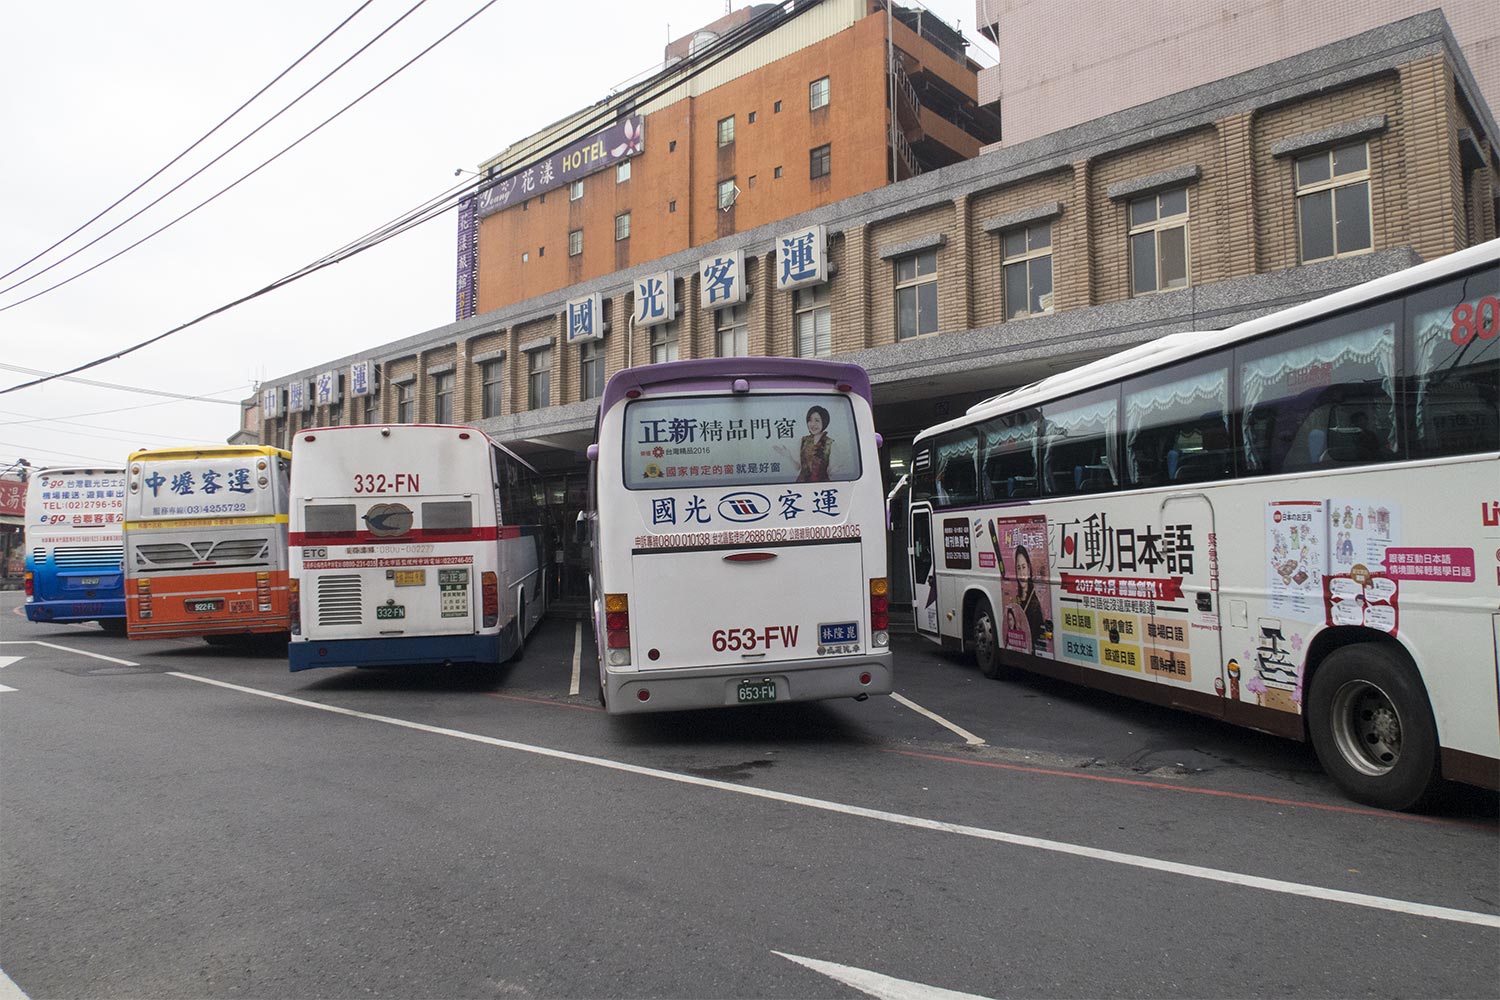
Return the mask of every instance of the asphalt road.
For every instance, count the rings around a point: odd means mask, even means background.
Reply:
[[[29,997],[1022,997],[1495,996],[1500,978],[1500,843],[1495,795],[1454,788],[1425,815],[1381,813],[1343,800],[1303,746],[1028,676],[993,681],[915,637],[897,641],[897,697],[615,719],[598,710],[588,637],[571,615],[553,614],[518,662],[498,669],[288,671],[280,651],[222,650],[194,641],[128,642],[91,627],[33,626],[19,617],[14,593],[0,595],[1,660],[0,739],[0,969]],[[583,663],[578,695],[570,694],[576,649]]]

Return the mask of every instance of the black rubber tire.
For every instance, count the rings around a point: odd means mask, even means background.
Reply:
[[[126,636],[128,628],[126,619],[122,618],[113,618],[109,619],[100,620],[99,624],[105,633],[112,636]]]
[[[526,643],[525,617],[526,605],[524,591],[518,602],[518,609],[516,619],[517,645],[515,651],[511,657],[512,663],[523,659]]]
[[[978,667],[983,676],[993,679],[999,677],[1003,670],[998,630],[993,612],[987,599],[981,598],[976,603],[970,625],[969,641]]]
[[[1323,769],[1350,798],[1363,803],[1392,810],[1408,810],[1419,804],[1438,782],[1438,739],[1430,705],[1417,671],[1402,651],[1384,644],[1367,642],[1344,646],[1331,653],[1314,672],[1306,702],[1308,732]]]

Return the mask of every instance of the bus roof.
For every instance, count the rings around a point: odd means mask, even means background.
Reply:
[[[804,387],[809,382],[848,387],[847,391],[871,400],[870,378],[863,368],[854,364],[810,359],[775,357],[736,357],[677,361],[625,369],[612,376],[605,389],[601,404],[602,413],[623,400],[632,389],[639,392],[662,391],[680,392],[701,391],[725,392],[731,389],[733,380],[742,378],[752,382],[752,389],[768,386],[782,388]],[[756,379],[765,380],[759,385],[753,384]]]
[[[152,448],[135,450],[128,457],[129,462],[150,459],[187,460],[209,458],[232,458],[258,455],[277,456],[289,461],[292,455],[289,451],[272,446],[252,445],[226,445],[218,446]]]
[[[124,469],[119,467],[101,466],[46,466],[39,468],[32,469],[29,474],[34,477],[39,476],[61,476],[81,474],[124,474]]]
[[[1265,333],[1369,302],[1487,262],[1500,264],[1500,238],[1275,312],[1217,331],[1185,331],[1166,335],[1028,385],[1004,392],[971,406],[964,415],[920,431],[915,441],[974,422],[1032,406],[1101,385],[1112,384],[1169,363],[1204,354]]]
[[[489,436],[486,432],[470,425],[451,424],[401,423],[382,424],[331,425],[305,428],[296,433],[310,439],[313,435],[337,432],[383,432],[383,436],[389,436],[394,431],[409,429],[423,429],[454,430],[475,435],[489,445],[503,452],[512,459],[538,475],[542,475],[532,464],[502,443]]]

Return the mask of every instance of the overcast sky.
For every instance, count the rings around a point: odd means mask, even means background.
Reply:
[[[29,302],[5,308],[108,257],[204,201],[328,118],[476,11],[486,0],[427,0],[387,35],[247,142],[117,232],[46,273],[0,294],[0,365],[58,372],[155,336],[277,280],[404,213],[455,184],[454,168],[473,168],[515,141],[609,94],[615,87],[659,65],[665,43],[723,15],[725,0],[637,0],[629,4],[495,2],[445,42],[271,165],[164,232],[98,269]],[[247,4],[170,0],[135,3],[9,4],[0,46],[0,273],[8,272],[76,229],[187,148],[360,7],[360,0],[265,0]],[[37,466],[90,462],[117,465],[136,447],[222,443],[238,424],[237,405],[254,383],[441,326],[453,320],[456,220],[451,212],[419,229],[79,377],[139,388],[214,397],[222,402],[192,402],[63,381],[0,395],[0,470],[24,456]],[[58,250],[0,280],[4,290],[98,236],[213,159],[408,11],[418,0],[373,0],[321,48],[176,166]],[[932,0],[928,8],[975,39],[973,0]],[[980,38],[969,51],[980,64],[993,65],[993,48]],[[0,390],[30,380],[26,374],[0,366]]]

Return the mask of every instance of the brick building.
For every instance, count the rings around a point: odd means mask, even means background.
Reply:
[[[869,369],[890,463],[898,473],[912,434],[984,397],[1174,331],[1216,329],[1495,237],[1500,173],[1495,123],[1440,12],[1429,12],[1013,146],[610,272],[269,383],[263,440],[286,444],[299,427],[329,423],[448,419],[477,425],[557,475],[559,484],[581,481],[583,447],[591,440],[599,375],[652,361],[658,334],[633,327],[635,282],[644,275],[672,271],[681,311],[671,332],[680,358],[715,355],[727,311],[699,308],[699,265],[705,257],[742,250],[751,298],[729,319],[743,327],[747,354],[826,354]],[[825,230],[832,275],[814,290],[776,291],[774,266],[777,237],[811,226]],[[357,363],[379,371],[371,393],[333,411],[307,395],[320,372],[337,380]],[[612,326],[597,345],[567,344],[566,303],[597,292]]]

